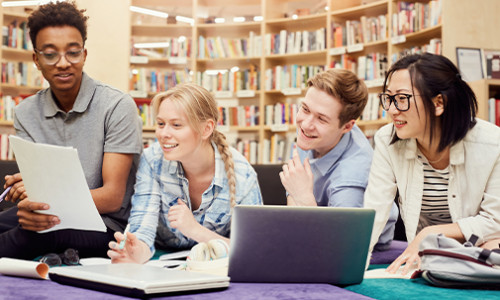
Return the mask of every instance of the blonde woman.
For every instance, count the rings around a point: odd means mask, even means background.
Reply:
[[[209,92],[196,84],[186,83],[159,94],[153,100],[153,108],[156,115],[157,126],[156,131],[157,143],[144,150],[136,177],[135,193],[132,199],[132,208],[129,220],[130,229],[123,250],[116,244],[124,239],[124,235],[119,232],[115,233],[116,242],[110,242],[108,256],[115,262],[130,262],[143,263],[150,259],[155,250],[155,240],[163,247],[178,249],[191,247],[200,242],[206,242],[212,239],[223,239],[228,241],[231,216],[231,208],[238,204],[262,205],[262,199],[255,171],[242,155],[228,145],[223,134],[216,130],[218,115],[216,102]]]

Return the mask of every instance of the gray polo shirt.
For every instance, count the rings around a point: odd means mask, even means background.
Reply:
[[[130,210],[130,200],[133,193],[133,186],[139,157],[142,151],[142,127],[135,103],[131,97],[116,89],[94,80],[84,73],[78,95],[72,110],[66,113],[57,106],[50,88],[44,89],[24,100],[16,107],[14,125],[17,135],[23,138],[34,142],[65,146],[71,146],[77,149],[89,189],[96,189],[103,185],[102,172],[103,156],[105,152],[134,154],[134,162],[128,180],[126,193],[120,210],[115,213],[102,215],[105,224],[114,231],[123,230],[128,218]]]

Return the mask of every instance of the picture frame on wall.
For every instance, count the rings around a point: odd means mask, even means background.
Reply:
[[[485,72],[485,78],[488,79],[500,79],[500,49],[483,49],[482,51],[483,63],[483,69]]]
[[[463,80],[468,82],[473,81],[484,79],[482,52],[480,48],[466,48],[456,47],[457,61],[457,65],[460,71]]]

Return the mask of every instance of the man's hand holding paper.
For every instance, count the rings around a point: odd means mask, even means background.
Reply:
[[[24,229],[44,232],[62,229],[74,229],[106,232],[106,227],[97,209],[90,193],[76,149],[69,147],[64,147],[30,142],[15,136],[8,136],[14,151],[18,165],[22,175],[22,181],[29,197],[18,203],[18,212],[19,222]]]
[[[28,199],[24,199],[18,203],[18,213],[19,223],[23,229],[28,230],[37,231],[41,231],[49,229],[58,224],[60,224],[60,220],[57,216],[35,212],[36,211],[42,211],[50,208],[49,204],[37,202],[33,202]]]

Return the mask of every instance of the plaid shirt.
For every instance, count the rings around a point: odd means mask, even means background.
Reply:
[[[196,244],[194,240],[186,238],[180,231],[171,227],[167,217],[170,207],[176,205],[179,197],[191,208],[189,193],[188,181],[184,174],[181,163],[177,161],[171,161],[164,159],[162,149],[157,141],[155,144],[144,150],[136,177],[135,192],[132,199],[132,207],[129,220],[131,232],[148,245],[154,254],[155,249],[154,244],[156,236],[158,234],[157,242],[162,246],[174,248],[189,248]],[[217,147],[213,145],[215,152],[215,174],[211,184],[202,195],[202,201],[200,207],[193,212],[195,219],[203,226],[225,237],[229,237],[231,214],[229,188],[223,161]],[[262,205],[262,197],[258,183],[256,172],[242,155],[234,149],[230,148],[233,157],[236,180],[236,204]]]

